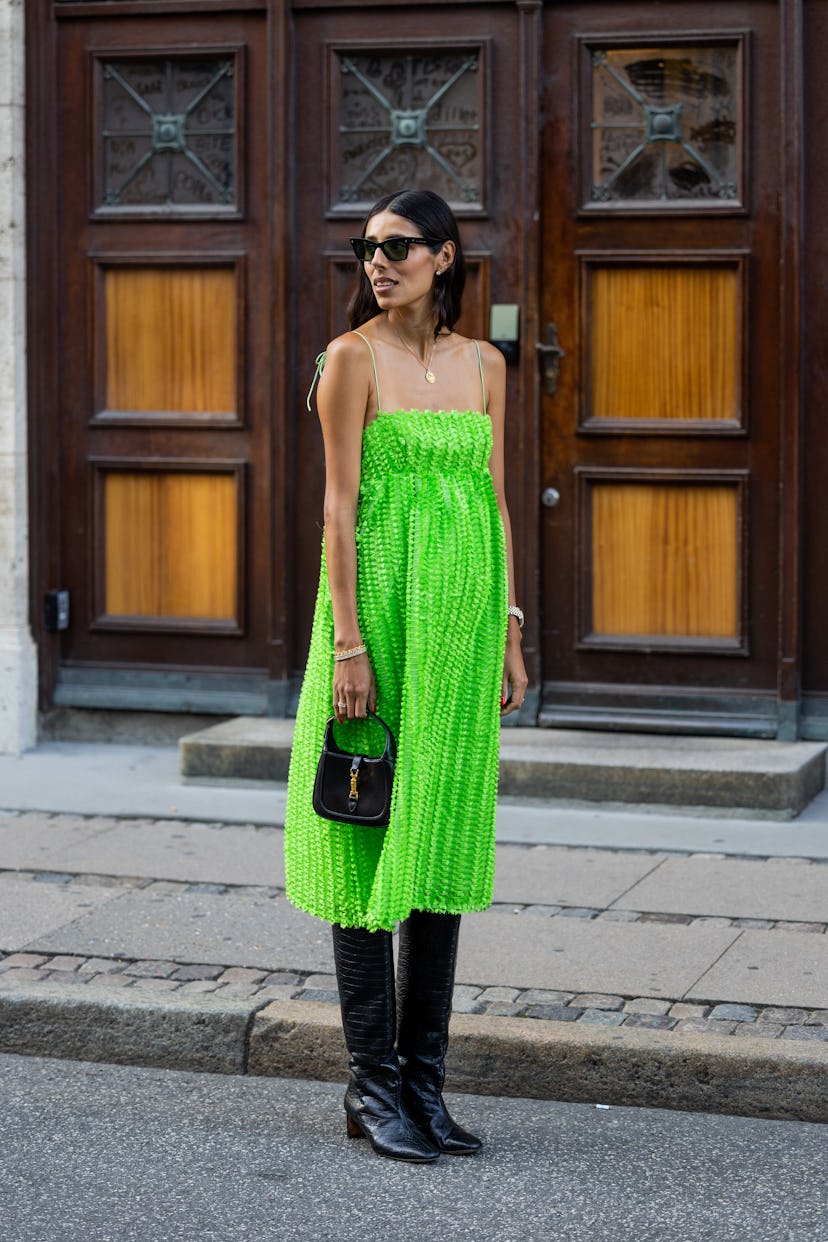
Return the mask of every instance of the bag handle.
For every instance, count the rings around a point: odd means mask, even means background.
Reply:
[[[382,755],[368,758],[388,759],[394,764],[396,756],[396,744],[393,732],[383,719],[375,712],[370,712],[368,718],[375,720],[381,725],[385,732],[385,745]],[[335,724],[339,723],[335,714],[327,720],[324,742],[325,748],[330,750],[332,746],[341,754],[352,754],[352,751],[343,751],[336,741],[333,730]]]

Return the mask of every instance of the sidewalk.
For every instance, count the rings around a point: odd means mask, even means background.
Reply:
[[[828,1121],[828,795],[821,795],[796,822],[784,823],[505,802],[500,806],[495,904],[488,912],[464,917],[453,1022],[450,1083],[455,1089]],[[0,892],[0,1050],[183,1068],[338,1079],[345,1072],[328,925],[294,910],[284,899],[280,820],[285,790],[183,786],[176,776],[176,750],[52,744],[17,760],[0,761]]]

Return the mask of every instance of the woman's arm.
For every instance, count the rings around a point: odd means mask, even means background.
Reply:
[[[317,403],[324,441],[326,474],[324,513],[326,564],[333,609],[335,651],[344,651],[362,645],[357,606],[357,561],[355,532],[361,465],[362,437],[366,409],[372,388],[372,371],[366,346],[355,337],[344,336],[331,343],[317,391]],[[339,718],[365,717],[367,708],[376,709],[376,695],[372,670],[366,654],[334,663],[333,704]]]
[[[505,494],[505,361],[500,351],[488,343],[480,342],[487,396],[487,411],[492,423],[492,452],[490,460],[490,470],[504,530],[507,562],[509,604],[515,604],[514,558],[511,525]],[[501,714],[506,715],[518,710],[522,706],[528,682],[521,650],[522,634],[517,618],[510,615],[508,619],[507,639],[504,663]]]

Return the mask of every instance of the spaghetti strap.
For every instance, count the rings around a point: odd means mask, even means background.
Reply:
[[[483,371],[482,358],[479,343],[476,339],[474,342],[477,352],[482,394],[482,411],[485,417],[487,413],[486,392]]]
[[[314,390],[323,372],[327,356],[327,351],[322,351],[316,358],[314,375],[306,399],[307,410],[312,410],[311,402]],[[371,356],[374,375],[377,401],[377,413],[381,409],[379,393],[379,385],[375,354],[368,338],[355,329],[354,334],[360,337],[368,346]]]
[[[377,413],[381,411],[380,393],[375,353],[371,344],[367,337],[357,330],[353,330],[355,335],[359,336],[367,345],[370,351],[375,381],[375,386],[377,406]]]

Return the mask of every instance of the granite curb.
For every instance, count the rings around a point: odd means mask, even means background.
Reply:
[[[723,1113],[765,1118],[828,1122],[828,1044],[673,1032],[638,1028],[612,1028],[534,1019],[454,1014],[447,1089],[477,1093]],[[346,1056],[337,1007],[321,1002],[132,992],[100,993],[48,981],[27,987],[22,980],[13,989],[0,992],[0,1052],[222,1073],[345,1081]]]

